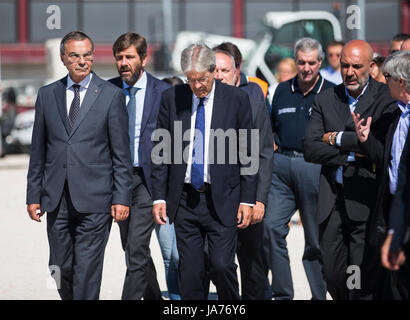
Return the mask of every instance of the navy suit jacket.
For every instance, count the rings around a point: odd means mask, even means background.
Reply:
[[[27,182],[27,204],[35,204],[40,203],[42,211],[54,211],[60,201],[65,183],[67,180],[71,200],[76,210],[83,213],[93,213],[110,212],[112,204],[121,204],[130,206],[131,202],[132,168],[129,146],[128,123],[128,115],[125,105],[125,96],[121,90],[103,80],[93,73],[93,75],[81,106],[80,112],[71,130],[69,131],[66,102],[66,96],[67,76],[39,89],[35,109],[35,117]]]
[[[403,246],[406,233],[410,220],[410,210],[409,206],[410,190],[410,172],[409,168],[410,154],[410,136],[408,133],[400,161],[396,192],[393,199],[390,211],[389,220],[389,228],[394,230],[391,246],[390,248],[391,252],[396,252]]]
[[[164,81],[158,79],[146,72],[147,76],[147,86],[145,96],[141,126],[139,146],[138,152],[139,158],[139,165],[142,167],[148,191],[152,196],[151,177],[151,152],[153,145],[151,138],[152,133],[156,127],[158,114],[162,92],[170,87],[170,85]],[[118,77],[108,80],[112,83],[122,89],[123,85],[122,81],[120,77]]]
[[[166,200],[167,208],[167,214],[171,223],[176,215],[184,183],[187,166],[185,161],[178,162],[174,159],[183,159],[183,151],[189,145],[189,141],[183,141],[179,151],[175,146],[174,134],[178,127],[177,120],[182,126],[182,134],[191,129],[192,99],[193,94],[189,86],[185,84],[170,88],[163,93],[158,119],[157,129],[166,129],[170,134],[171,140],[170,156],[172,164],[153,164],[152,172],[153,200]],[[240,175],[240,169],[244,166],[238,160],[236,164],[229,164],[229,143],[225,143],[225,164],[210,164],[211,190],[214,208],[221,222],[226,226],[233,226],[237,224],[237,212],[240,202],[249,203],[255,203],[256,197],[256,175]],[[248,95],[238,88],[215,81],[215,87],[211,125],[211,129],[220,129],[224,130],[233,129],[238,133],[239,129],[253,129],[252,113]],[[214,143],[214,149],[208,152],[214,152],[215,163],[218,158],[217,151],[217,143]],[[246,153],[250,154],[250,143],[248,140]]]

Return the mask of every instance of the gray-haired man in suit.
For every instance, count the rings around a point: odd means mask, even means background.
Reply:
[[[59,270],[54,275],[60,296],[63,300],[72,299],[99,299],[104,253],[113,217],[118,222],[128,217],[131,200],[132,168],[129,146],[128,123],[128,115],[125,105],[125,96],[121,90],[101,79],[91,71],[94,47],[92,41],[86,34],[77,31],[68,33],[61,41],[60,52],[61,59],[69,72],[68,76],[42,88],[38,92],[27,186],[27,210],[31,219],[39,222],[42,215],[47,212],[47,230],[50,248],[50,270]]]

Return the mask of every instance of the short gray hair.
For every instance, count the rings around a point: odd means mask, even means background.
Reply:
[[[407,89],[410,90],[410,51],[399,51],[394,53],[387,57],[384,63],[383,68],[383,72],[387,73],[391,75],[393,79],[397,80],[398,79],[403,79],[405,83]]]
[[[203,43],[197,43],[191,45],[182,51],[181,58],[181,68],[183,73],[185,74],[190,71],[194,71],[201,72],[206,71],[213,72],[215,68],[215,55],[213,51],[209,47]]]
[[[294,48],[294,56],[295,62],[297,59],[297,53],[300,51],[305,52],[309,52],[317,49],[318,51],[318,59],[319,61],[323,59],[324,55],[323,51],[322,46],[319,41],[316,40],[311,38],[306,37],[300,39],[296,41]]]

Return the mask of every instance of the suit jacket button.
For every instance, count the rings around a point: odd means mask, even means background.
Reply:
[[[67,168],[67,164],[63,164],[63,168]]]

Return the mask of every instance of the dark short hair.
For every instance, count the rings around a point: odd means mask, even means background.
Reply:
[[[235,68],[238,69],[239,69],[242,62],[242,55],[238,47],[234,44],[230,42],[224,42],[219,45],[211,49],[214,51],[223,51],[227,52],[234,58],[235,64]]]
[[[184,84],[184,83],[179,77],[175,76],[171,77],[167,77],[162,79],[162,81],[164,81],[168,83],[172,86],[174,86]]]
[[[383,64],[386,58],[382,56],[378,55],[378,56],[373,57],[372,61],[380,68]]]
[[[65,53],[65,44],[69,41],[75,40],[77,41],[81,41],[85,39],[88,39],[90,42],[92,46],[92,51],[94,51],[94,44],[91,38],[83,32],[81,31],[72,31],[64,36],[61,41],[60,44],[60,52],[63,56]]]
[[[147,55],[147,43],[145,38],[140,35],[136,33],[130,32],[128,32],[118,37],[116,41],[114,43],[112,48],[114,57],[117,54],[115,53],[125,50],[131,46],[134,46],[141,60],[143,60]]]
[[[406,40],[410,38],[410,34],[402,33],[403,32],[396,34],[392,39],[392,41],[401,42]]]

